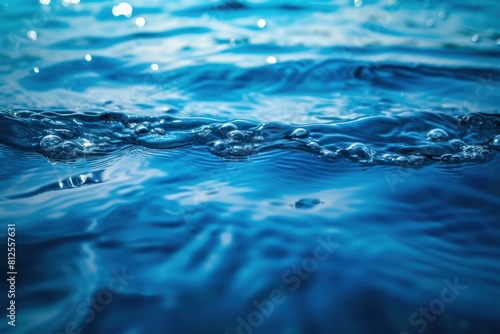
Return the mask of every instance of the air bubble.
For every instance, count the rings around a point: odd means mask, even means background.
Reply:
[[[212,131],[206,128],[202,128],[196,135],[199,140],[203,142],[207,142],[212,140],[217,137],[213,135]]]
[[[458,155],[453,155],[448,153],[441,156],[441,160],[445,162],[453,163],[457,163],[461,161],[461,157]]]
[[[232,130],[237,130],[237,126],[235,124],[231,123],[226,123],[220,126],[220,130],[227,132],[234,131]]]
[[[42,139],[39,144],[40,149],[44,152],[51,152],[55,150],[59,144],[60,144],[64,141],[58,136],[54,135],[48,135],[43,138]]]
[[[450,143],[455,150],[460,150],[467,145],[466,144],[464,141],[463,141],[459,139],[454,139],[450,140]]]
[[[147,128],[145,125],[140,125],[135,128],[135,133],[139,134],[143,134],[149,132],[148,126]]]
[[[308,131],[306,129],[302,128],[297,128],[292,132],[291,136],[297,138],[303,138],[307,136],[308,136]]]
[[[471,114],[461,118],[461,123],[469,126],[470,127],[479,127],[483,125],[483,121],[482,120],[479,116],[472,114]]]
[[[427,138],[430,140],[435,141],[443,141],[448,140],[449,136],[448,135],[444,130],[440,129],[433,129],[427,134]]]
[[[365,144],[361,143],[352,143],[346,150],[350,156],[350,157],[354,159],[359,160],[367,159],[371,157],[371,152],[370,150]]]
[[[309,142],[307,145],[307,147],[311,150],[315,151],[319,151],[320,147],[318,143],[316,142]]]
[[[321,153],[321,158],[326,161],[332,161],[336,160],[336,154],[333,152],[327,149],[323,149],[325,150],[321,150],[320,155]]]
[[[234,131],[229,132],[227,136],[234,141],[242,142],[245,138],[245,134],[241,131],[237,130],[232,130]]]
[[[441,156],[441,160],[446,162],[450,162],[451,160],[452,154],[448,154],[450,153],[446,154],[445,154]]]
[[[63,151],[66,153],[72,153],[77,149],[77,145],[74,143],[70,141],[65,141],[62,145]]]
[[[465,145],[467,146],[464,146],[463,151],[464,153],[469,154],[473,153],[475,149],[474,146],[469,145]]]
[[[250,155],[255,153],[255,152],[252,146],[248,145],[244,145],[246,146],[234,146],[232,149],[232,155],[237,156],[245,156]]]
[[[219,154],[224,154],[226,151],[228,147],[228,144],[224,141],[220,140],[215,142],[213,147],[214,153]]]
[[[163,135],[165,134],[165,130],[161,128],[157,128],[153,129],[153,131],[154,133],[159,135]]]

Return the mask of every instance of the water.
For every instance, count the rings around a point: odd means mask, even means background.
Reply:
[[[2,333],[343,333],[499,333],[500,302],[500,228],[499,224],[500,166],[500,6],[495,0],[459,1],[214,1],[141,1],[21,1],[0,2],[1,23],[0,108],[0,215],[2,219],[2,275],[6,276],[7,223],[16,223],[16,328],[7,323],[8,285],[2,284]]]

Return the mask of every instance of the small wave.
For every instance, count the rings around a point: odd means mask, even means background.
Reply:
[[[170,116],[140,116],[109,112],[93,112],[5,110],[0,113],[1,122],[8,125],[0,136],[0,144],[19,150],[39,152],[53,162],[68,162],[111,153],[129,146],[141,146],[158,150],[185,149],[194,146],[205,146],[210,153],[225,158],[245,158],[270,150],[297,150],[312,154],[325,161],[348,160],[365,164],[393,164],[407,166],[420,166],[436,161],[453,163],[468,162],[480,162],[489,159],[500,146],[500,114],[467,114],[456,116],[424,112],[392,117],[382,116],[361,118],[353,121],[299,126],[275,122],[263,123],[241,120],[236,120],[223,123],[204,118],[177,118]]]

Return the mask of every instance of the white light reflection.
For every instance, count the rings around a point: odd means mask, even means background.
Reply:
[[[80,3],[80,0],[63,0],[62,2],[63,6],[67,7],[67,6],[71,5],[75,5]]]
[[[268,56],[266,62],[269,64],[276,64],[277,62],[277,58],[273,56]]]
[[[125,2],[123,2],[118,5],[119,6],[114,6],[112,10],[112,14],[117,17],[121,15],[125,16],[125,17],[129,18],[132,16],[133,8],[131,5]]]
[[[29,39],[33,40],[37,40],[37,32],[32,30],[31,30],[27,32],[27,35]]]
[[[144,18],[142,17],[138,17],[137,19],[136,17],[135,24],[139,27],[144,27],[144,26],[146,22]]]

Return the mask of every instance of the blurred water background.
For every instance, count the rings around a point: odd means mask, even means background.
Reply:
[[[0,2],[0,211],[3,254],[8,223],[16,223],[17,261],[16,328],[10,326],[2,313],[1,333],[284,333],[379,333],[500,333],[500,291],[500,173],[500,5],[496,0],[354,1],[334,0],[158,1],[20,0]],[[6,293],[2,292],[2,310],[7,306]]]

